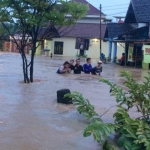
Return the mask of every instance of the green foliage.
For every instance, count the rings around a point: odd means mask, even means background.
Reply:
[[[63,36],[63,34],[66,34],[65,30],[67,30],[67,27],[73,24],[75,24],[78,19],[82,18],[86,14],[88,6],[87,6],[83,4],[74,2],[70,2],[66,0],[1,0],[0,11],[0,20],[2,24],[9,36],[11,36],[14,43],[16,44],[19,51],[22,57],[23,66],[24,80],[25,83],[33,82],[33,76],[34,56],[36,52],[37,47],[40,45],[42,40],[45,39],[49,38],[50,39],[56,37]],[[31,59],[28,64],[27,58],[25,52],[25,47],[30,45],[31,49]],[[11,32],[11,29],[6,25],[11,24],[18,27],[17,28],[17,32]],[[30,67],[29,72],[30,70],[30,80],[29,82],[28,71],[28,67]],[[19,39],[18,36],[14,36],[14,34],[18,34],[22,36]],[[61,26],[63,26],[63,29],[61,30]],[[61,31],[57,31],[60,29]]]
[[[0,40],[3,41],[9,41],[10,39],[9,40],[10,36],[11,35],[12,35],[16,32],[18,31],[18,27],[14,24],[8,23],[3,24],[1,21],[0,26]],[[9,33],[8,31],[9,29]]]
[[[98,142],[106,141],[104,140],[107,139],[107,136],[114,132],[120,126],[116,125],[110,124],[105,123],[101,120],[99,116],[95,111],[94,106],[90,104],[88,100],[83,97],[82,94],[81,94],[77,92],[73,92],[72,94],[66,94],[65,97],[72,98],[73,105],[78,107],[77,108],[77,109],[80,114],[84,114],[86,118],[90,120],[91,122],[85,129],[83,135],[85,137],[89,137],[87,136],[93,135],[95,141],[96,140]],[[107,149],[110,150],[112,149]]]
[[[0,20],[3,26],[8,33],[8,34],[14,38],[11,31],[10,32],[10,28],[7,27],[7,24],[12,24],[17,27],[17,33],[21,34],[22,35],[22,39],[20,41],[21,45],[20,49],[24,49],[21,47],[24,47],[27,43],[27,39],[31,36],[33,55],[36,51],[37,46],[36,44],[37,42],[42,40],[46,38],[53,38],[57,36],[58,37],[59,36],[59,32],[60,26],[69,26],[76,23],[77,20],[85,16],[86,12],[87,12],[88,6],[85,5],[80,3],[74,2],[70,2],[62,0],[9,0],[1,0],[0,11]],[[57,25],[57,30],[53,27]],[[52,34],[48,33],[50,32],[55,32]]]
[[[76,57],[81,58],[87,58],[87,55],[76,55]]]
[[[98,114],[95,111],[94,106],[91,105],[88,100],[84,99],[82,95],[76,92],[65,96],[72,98],[73,102],[73,104],[77,106],[77,111],[78,109],[79,113],[83,113],[86,117],[92,121],[90,123],[85,129],[83,134],[85,138],[86,137],[93,135],[94,139],[98,142],[104,142],[103,146],[103,150],[115,150],[120,149],[113,146],[109,143],[107,138],[111,134],[115,132],[117,133],[117,145],[125,150],[150,150],[150,127],[149,123],[150,121],[149,117],[150,113],[150,73],[148,73],[148,75],[143,83],[139,83],[134,79],[130,73],[123,71],[122,70],[121,75],[121,76],[125,78],[124,83],[124,87],[121,87],[105,79],[100,80],[110,86],[111,90],[110,89],[111,95],[111,96],[115,96],[116,100],[118,104],[118,108],[116,112],[113,116],[115,120],[114,119],[114,124],[105,123],[100,119]],[[137,118],[131,118],[128,112],[131,108],[136,108],[137,110],[141,115],[141,117]]]
[[[107,136],[111,134],[118,128],[120,127],[117,125],[115,125],[102,122],[104,121],[95,120],[89,124],[88,127],[85,128],[84,132],[83,136],[84,134],[84,137],[90,136],[92,133],[95,141],[96,140],[97,142],[101,142],[107,139]]]
[[[105,79],[101,79],[101,81],[109,85],[111,89],[111,95],[116,97],[116,100],[119,105],[126,105],[127,109],[128,110],[133,109],[131,108],[135,107],[139,113],[141,113],[141,117],[139,117],[149,123],[150,121],[150,74],[149,72],[147,77],[145,77],[145,81],[143,83],[139,83],[134,79],[130,73],[123,71],[121,73],[121,76],[125,78],[124,84],[125,88],[125,90],[123,90],[123,88]]]
[[[85,115],[86,118],[89,119],[100,119],[99,116],[95,111],[95,110],[94,106],[90,104],[89,100],[86,99],[82,96],[83,95],[77,92],[75,92],[71,94],[66,94],[65,97],[71,98],[74,106],[77,106],[77,109],[79,113]]]
[[[80,3],[76,2],[68,2],[63,0],[59,0],[59,3],[61,4],[61,8],[60,5],[57,5],[54,6],[54,11],[51,12],[51,15],[54,16],[55,23],[58,25],[69,25],[73,24],[79,19],[85,16],[87,11],[88,7],[87,5],[84,5]],[[69,19],[66,19],[66,15],[70,15]]]
[[[36,27],[47,27],[46,23],[50,22],[51,24],[56,25],[69,25],[74,24],[76,20],[81,18],[84,17],[88,8],[87,6],[80,3],[74,2],[70,2],[62,0],[33,0],[6,0],[1,0],[0,13],[0,18],[1,22],[6,22],[13,23],[17,24],[20,29],[25,31],[25,29],[31,30],[32,29]],[[70,15],[69,19],[66,19],[66,15]]]
[[[150,148],[150,125],[149,127],[150,119],[150,73],[148,73],[148,75],[143,83],[138,83],[130,73],[123,71],[122,70],[121,75],[121,76],[125,78],[124,83],[124,88],[121,87],[105,79],[100,80],[110,86],[111,90],[110,91],[112,96],[115,96],[117,103],[119,104],[117,112],[114,114],[115,122],[116,125],[119,125],[119,128],[116,128],[116,132],[118,133],[118,147],[122,147],[126,150],[149,150]],[[132,119],[128,113],[128,111],[133,108],[136,108],[137,110],[141,115],[141,117],[134,119]]]
[[[109,145],[109,142],[106,140],[103,145],[103,150],[118,150],[118,148],[114,146],[113,147],[110,143]]]
[[[132,147],[132,150],[138,150],[143,149],[149,150],[150,148],[150,127],[147,123],[142,120],[135,119],[131,119],[126,109],[120,106],[117,107],[119,107],[117,111],[114,115],[115,121],[115,122],[121,127],[116,130],[119,134],[118,146],[123,147],[127,150],[131,150]]]

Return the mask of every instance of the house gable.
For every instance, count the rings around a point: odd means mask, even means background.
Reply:
[[[132,3],[130,3],[126,16],[125,21],[125,23],[137,23],[136,16],[135,18],[135,13],[133,9]]]
[[[150,0],[131,0],[133,7],[136,17],[137,22],[140,23],[149,23],[150,21]]]
[[[85,0],[71,0],[73,1],[81,3],[89,6],[89,8],[87,12],[87,15],[100,15],[100,10],[95,7],[89,3]],[[101,15],[103,15],[105,14],[101,12]]]
[[[126,23],[150,23],[150,0],[131,0],[131,2],[129,6],[129,8],[126,15],[125,22]]]

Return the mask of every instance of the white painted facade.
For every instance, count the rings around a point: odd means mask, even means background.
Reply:
[[[87,16],[81,19],[77,20],[77,23],[89,23],[100,24],[100,16],[98,15],[85,15]],[[106,16],[102,15],[101,20],[104,25],[104,22],[103,22],[106,18]]]
[[[50,49],[50,51],[45,53],[51,53],[55,56],[59,56],[72,57],[74,58],[75,57],[79,54],[79,50],[75,49],[76,37],[63,37],[59,38],[53,38],[53,40],[52,41],[48,40],[45,40],[44,44],[44,48],[46,48]],[[100,43],[99,39],[90,39],[90,43],[89,50],[84,51],[84,55],[88,56],[87,57],[99,59],[100,57]],[[77,23],[82,24],[100,24],[100,14],[94,15],[90,14],[92,15],[87,14],[86,16],[81,19],[77,20]],[[62,55],[58,55],[54,53],[55,46],[55,42],[63,42],[63,53]],[[104,53],[107,59],[108,55],[109,43],[107,42],[103,42],[103,39],[102,42],[102,53]],[[117,50],[118,48],[117,54],[117,58],[120,58],[123,52],[124,52],[124,48],[117,44]],[[36,54],[42,54],[42,51],[40,46],[37,50]],[[101,19],[103,25],[104,22],[102,21],[106,19],[106,16],[102,14]],[[67,13],[66,17],[69,18],[72,16],[68,14]],[[113,52],[113,44],[112,46],[112,54]]]
[[[64,37],[60,38],[55,38],[51,41],[49,40],[45,40],[45,46],[43,47],[50,49],[50,51],[48,55],[50,55],[51,52],[54,56],[61,56],[70,57],[74,57],[72,58],[76,57],[77,54],[79,54],[79,50],[75,49],[75,46],[76,38],[67,37]],[[99,39],[92,39],[89,41],[91,41],[90,43],[89,50],[85,51],[85,55],[87,55],[87,57],[98,59],[99,59],[100,55],[100,44]],[[58,55],[54,54],[54,48],[55,42],[63,42],[63,55]],[[107,58],[108,55],[108,42],[103,42],[102,40],[102,53],[104,53]],[[124,49],[118,42],[117,47],[117,59],[118,57],[119,59],[124,51]],[[37,55],[42,54],[42,50],[40,46],[39,46],[36,53]],[[112,46],[112,50],[113,52],[113,48]]]

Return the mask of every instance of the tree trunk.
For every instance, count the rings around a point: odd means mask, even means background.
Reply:
[[[30,82],[28,75],[28,63],[25,55],[25,67],[26,79],[27,83],[31,83]]]
[[[33,72],[34,68],[33,70],[34,66],[34,60],[35,50],[33,49],[31,54],[31,58],[30,71],[30,82],[33,82]]]
[[[24,83],[26,83],[26,76],[25,73],[26,75],[25,70],[25,66],[24,57],[22,56],[23,68],[23,73],[24,79]]]
[[[26,56],[24,52],[24,48],[22,51],[21,57],[22,55],[23,68],[24,82],[25,83],[29,83],[30,81],[29,82],[28,71],[28,66]]]

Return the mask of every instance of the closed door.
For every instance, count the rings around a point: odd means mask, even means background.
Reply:
[[[80,56],[84,56],[84,50],[80,50]]]
[[[54,49],[54,54],[63,55],[63,42],[55,42]]]

